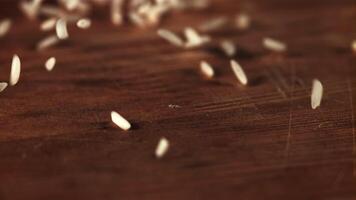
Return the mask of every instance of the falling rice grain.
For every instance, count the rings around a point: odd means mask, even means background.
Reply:
[[[30,19],[32,20],[36,18],[38,16],[39,12],[39,10],[44,0],[34,0],[30,1],[21,1],[20,4],[20,8],[25,15]]]
[[[227,24],[228,20],[227,18],[223,16],[224,17],[218,17],[210,20],[206,22],[201,25],[200,25],[199,29],[200,31],[204,31],[204,32],[217,30],[222,27],[226,24]]]
[[[78,28],[84,29],[88,29],[91,25],[91,20],[87,18],[83,18],[83,19],[78,20],[76,25],[77,25]]]
[[[250,17],[248,15],[244,14],[238,14],[240,15],[236,16],[236,27],[241,30],[245,30],[249,28],[250,24]]]
[[[206,77],[211,78],[213,77],[215,73],[214,74],[214,69],[212,67],[208,62],[204,61],[202,61],[200,65],[201,72],[206,76]]]
[[[351,45],[352,50],[356,53],[356,40],[354,40]]]
[[[63,19],[58,19],[56,25],[56,29],[57,37],[62,40],[67,39],[69,37],[67,27],[67,22]]]
[[[169,141],[165,138],[161,138],[156,148],[155,154],[156,158],[160,159],[161,158],[166,154],[169,148]]]
[[[9,82],[11,86],[12,86],[16,85],[19,80],[21,71],[21,62],[19,57],[17,56],[19,55],[14,55],[12,61],[10,76],[10,80]]]
[[[48,59],[45,64],[45,69],[46,67],[47,71],[52,71],[55,66],[56,62],[56,61],[55,57],[52,57]]]
[[[66,0],[65,3],[65,7],[70,11],[72,11],[76,9],[80,5],[80,1],[78,0]]]
[[[311,105],[312,109],[315,109],[320,106],[322,100],[323,94],[323,86],[321,82],[317,79],[314,79],[313,82],[312,90],[311,95]]]
[[[49,36],[40,41],[37,45],[37,50],[41,51],[42,50],[46,49],[58,43],[59,41],[58,37],[55,35],[51,35],[53,36]]]
[[[190,27],[187,27],[184,32],[187,39],[188,43],[194,44],[196,43],[200,43],[201,39],[201,37],[197,32],[196,30]]]
[[[166,40],[172,44],[176,46],[180,46],[179,47],[183,46],[184,43],[182,39],[177,36],[176,34],[171,31],[164,29],[159,29],[158,32],[157,32],[160,37]]]
[[[123,14],[122,12],[124,0],[112,0],[111,3],[111,20],[114,25],[121,25],[123,21]]]
[[[112,111],[111,114],[111,118],[112,120],[117,126],[126,131],[130,129],[131,128],[131,124],[124,118],[118,113],[114,111]]]
[[[186,27],[188,28],[185,28],[184,33],[187,40],[186,44],[184,45],[188,48],[190,48],[197,47],[203,45],[203,44],[211,41],[210,37],[208,36],[202,36],[194,29],[190,27]]]
[[[147,25],[145,21],[141,16],[134,12],[130,12],[129,14],[129,18],[133,24],[134,24],[140,27],[145,27]]]
[[[0,24],[0,37],[2,37],[6,35],[9,31],[11,27],[12,22],[11,21],[10,19],[5,19],[1,21]]]
[[[268,49],[274,51],[279,52],[283,52],[287,50],[287,47],[285,43],[284,45],[284,43],[271,38],[264,38],[263,41],[263,46]]]
[[[40,27],[42,31],[49,31],[54,29],[56,25],[57,19],[55,18],[50,18],[48,19],[43,22],[42,21],[41,27]]]
[[[232,57],[236,54],[236,48],[233,42],[229,40],[225,40],[220,43],[221,48],[227,56]]]
[[[8,85],[8,83],[4,82],[0,82],[0,92],[4,91],[7,87]]]
[[[248,84],[248,80],[246,75],[244,71],[240,65],[234,60],[231,60],[231,67],[238,80],[239,80],[241,84],[246,85]]]

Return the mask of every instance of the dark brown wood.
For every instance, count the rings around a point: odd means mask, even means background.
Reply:
[[[8,81],[12,54],[17,53],[22,58],[23,68],[19,84],[6,89],[0,96],[0,199],[67,199],[257,199],[307,199],[350,200],[356,198],[356,153],[355,140],[356,74],[355,55],[350,48],[351,41],[356,39],[356,13],[354,0],[328,0],[318,1],[302,0],[284,1],[280,0],[258,1],[215,0],[213,8],[200,12],[177,13],[166,17],[162,25],[178,31],[188,25],[194,27],[215,16],[226,15],[232,17],[240,11],[247,11],[253,19],[253,25],[249,31],[239,31],[229,27],[211,34],[216,41],[226,38],[234,40],[240,49],[236,58],[245,69],[252,83],[249,87],[242,87],[238,84],[229,67],[229,60],[214,47],[187,51],[172,46],[156,36],[156,28],[140,29],[128,26],[116,28],[103,19],[94,21],[92,29],[85,31],[70,27],[71,38],[57,47],[41,53],[34,51],[35,43],[47,34],[38,32],[38,23],[25,21],[19,14],[9,35],[0,40],[0,81]],[[313,111],[310,106],[311,80],[319,78],[326,88],[321,108]],[[264,50],[260,42],[266,35],[286,42],[289,48],[287,53],[278,55]],[[123,132],[111,123],[110,114],[112,110],[117,111],[134,123],[134,130]],[[200,74],[198,66],[202,59],[212,62],[218,73],[217,77],[211,81],[207,80]],[[155,159],[153,152],[161,136],[167,137],[171,143],[170,152],[161,160]],[[43,68],[44,61],[51,56],[55,56],[59,62],[50,74]],[[9,10],[18,10],[8,1],[4,1],[2,17],[10,16]],[[169,108],[169,104],[179,105],[181,108]]]

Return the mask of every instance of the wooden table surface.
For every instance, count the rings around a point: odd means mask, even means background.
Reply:
[[[356,149],[355,145],[356,85],[356,55],[350,49],[351,41],[356,39],[356,9],[354,0],[296,0],[290,1],[276,0],[262,1],[215,0],[213,7],[205,11],[178,13],[168,16],[160,26],[179,31],[186,26],[196,27],[206,20],[223,15],[232,17],[240,11],[248,12],[254,21],[251,28],[245,32],[229,27],[210,33],[214,40],[231,39],[238,45],[238,52],[235,58],[245,69],[252,83],[247,87],[240,87],[229,66],[229,59],[213,46],[189,51],[176,48],[158,37],[156,33],[157,28],[140,29],[131,26],[113,27],[104,16],[95,20],[91,29],[85,31],[70,27],[70,39],[56,47],[43,52],[34,51],[35,44],[46,35],[38,30],[38,23],[26,21],[11,1],[3,1],[1,18],[11,16],[16,20],[10,34],[0,40],[0,81],[8,81],[12,55],[16,52],[22,59],[22,72],[19,84],[0,93],[0,200],[31,199],[93,199],[241,199],[245,200],[264,199],[308,199],[347,200],[356,199]],[[316,77],[324,84],[325,94],[320,109],[312,110],[310,104],[311,81]],[[272,53],[262,48],[261,41],[266,35],[288,43],[288,51],[283,54]],[[112,110],[118,111],[134,124],[133,130],[125,133],[113,125],[109,116]],[[212,80],[207,80],[199,72],[200,60],[206,60],[213,64],[219,74]],[[171,141],[171,147],[165,157],[159,160],[154,157],[154,151],[161,136]],[[52,72],[47,72],[42,65],[49,56],[55,56],[59,62]],[[169,105],[180,105],[171,109]]]

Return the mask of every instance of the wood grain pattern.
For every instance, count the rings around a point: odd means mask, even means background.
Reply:
[[[70,27],[71,38],[57,47],[40,53],[33,50],[37,41],[47,34],[39,32],[36,24],[29,23],[17,15],[15,26],[7,37],[0,39],[0,81],[8,81],[12,54],[17,53],[22,58],[23,68],[19,84],[6,89],[0,96],[0,199],[215,199],[351,199],[356,199],[356,152],[355,141],[356,73],[355,56],[350,49],[350,42],[356,38],[355,22],[356,16],[355,2],[351,0],[300,1],[262,0],[246,1],[216,0],[213,8],[202,12],[176,13],[166,18],[162,26],[178,31],[188,25],[196,27],[205,20],[224,14],[232,17],[239,11],[247,11],[253,18],[253,24],[250,30],[244,32],[228,27],[212,33],[214,40],[231,39],[238,45],[237,59],[245,69],[252,83],[249,87],[243,87],[238,84],[229,66],[229,59],[212,46],[204,49],[187,51],[175,48],[158,37],[155,28],[142,30],[128,26],[116,29],[103,19],[96,20],[90,30],[84,31]],[[320,109],[312,110],[310,106],[311,81],[317,77],[324,85],[325,95]],[[261,41],[266,35],[286,42],[289,48],[287,53],[279,55],[264,50]],[[111,110],[118,111],[134,124],[134,129],[127,133],[118,129],[110,121]],[[171,148],[162,161],[154,158],[154,149],[162,135],[170,140]],[[212,80],[205,79],[199,72],[200,60],[208,60],[217,69],[217,77]],[[9,16],[16,9],[11,1],[3,1],[1,17]],[[44,61],[54,55],[58,62],[53,71],[49,73],[44,69]],[[170,104],[179,105],[179,108],[169,108]]]

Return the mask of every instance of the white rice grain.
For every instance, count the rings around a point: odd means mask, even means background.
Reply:
[[[67,22],[63,19],[59,19],[58,21],[57,19],[56,28],[56,33],[58,38],[62,40],[67,39],[69,36],[67,28]]]
[[[87,18],[83,18],[83,19],[78,20],[76,24],[78,28],[85,29],[86,29],[90,28],[91,24],[91,20]]]
[[[12,60],[10,76],[10,80],[9,82],[11,86],[13,86],[17,84],[19,80],[21,71],[21,63],[20,59],[18,55],[14,55]]]
[[[184,33],[187,40],[187,41],[185,45],[188,48],[192,48],[200,46],[206,43],[211,41],[211,40],[209,36],[202,36],[194,29],[190,27],[186,27],[188,28],[185,28]]]
[[[0,37],[2,37],[6,35],[9,31],[11,27],[12,21],[9,19],[5,19],[1,21],[0,24]]]
[[[129,14],[129,18],[133,24],[134,24],[140,27],[145,27],[147,25],[145,21],[141,16],[134,12],[130,12]]]
[[[200,65],[201,72],[206,76],[206,77],[211,78],[213,77],[215,73],[213,68],[208,62],[204,61],[202,61]]]
[[[240,65],[234,60],[231,60],[231,67],[238,80],[239,80],[242,85],[246,85],[248,84],[248,80],[246,75],[244,71]]]
[[[56,25],[57,19],[55,18],[50,18],[41,23],[40,29],[43,31],[49,31],[54,29]]]
[[[111,20],[114,25],[121,25],[123,21],[123,12],[122,14],[123,5],[124,1],[122,0],[112,0],[111,5]]]
[[[34,0],[30,1],[21,1],[20,4],[20,8],[25,15],[30,19],[32,20],[36,18],[38,16],[39,12],[39,10],[44,0]]]
[[[283,52],[287,50],[287,45],[284,43],[274,39],[270,38],[269,39],[268,37],[263,39],[263,46],[268,49],[276,52]]]
[[[352,50],[356,53],[356,40],[354,40],[351,45]]]
[[[114,123],[119,127],[124,130],[127,131],[131,128],[131,124],[124,118],[118,113],[114,111],[112,111],[111,114],[111,118],[113,123]]]
[[[176,46],[180,47],[184,45],[184,44],[183,40],[174,33],[173,32],[166,29],[159,29],[158,32],[157,32],[160,37],[166,40],[170,43]]]
[[[7,87],[8,85],[8,83],[4,82],[0,82],[0,92],[4,91]]]
[[[224,17],[218,17],[210,20],[206,22],[199,26],[199,30],[204,32],[217,30],[224,26],[226,23],[227,25],[228,20],[227,18],[223,16]]]
[[[164,138],[161,138],[156,148],[155,153],[156,158],[160,159],[161,158],[166,154],[168,150],[170,145],[168,140],[167,139],[163,137]]]
[[[250,26],[250,17],[246,14],[239,14],[238,16],[237,14],[235,21],[236,19],[235,24],[236,22],[236,27],[241,30],[245,30],[249,28]]]
[[[317,79],[314,79],[313,82],[312,90],[311,95],[311,105],[312,109],[315,109],[321,105],[321,103],[323,95],[323,86],[321,82]]]
[[[45,67],[47,71],[52,71],[55,66],[56,62],[56,58],[54,57],[52,57],[48,59],[45,64]]]
[[[70,11],[72,11],[76,9],[80,4],[80,1],[78,0],[65,0],[64,3],[65,3],[65,7]]]
[[[51,35],[53,36],[49,36],[40,41],[37,45],[37,50],[41,51],[42,50],[46,49],[58,43],[59,41],[58,37],[55,35]]]
[[[236,49],[235,44],[231,41],[229,40],[225,40],[221,42],[220,45],[221,48],[227,56],[232,57],[236,54]]]

